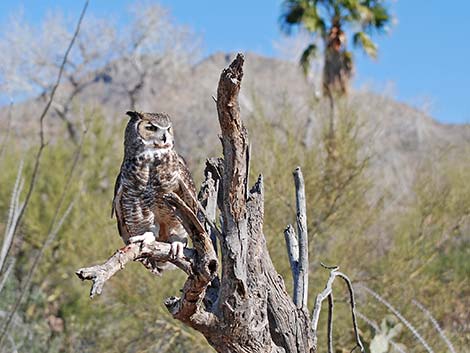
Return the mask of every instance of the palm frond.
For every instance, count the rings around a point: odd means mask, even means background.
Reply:
[[[287,34],[291,34],[292,28],[295,26],[301,25],[302,23],[305,10],[304,1],[287,0],[282,3],[282,13],[279,19],[280,25],[283,32]]]
[[[377,46],[366,33],[361,31],[362,32],[358,32],[353,35],[353,43],[355,47],[358,47],[362,48],[367,55],[373,58],[377,58]]]
[[[307,75],[309,71],[311,61],[317,54],[317,49],[318,49],[316,45],[312,43],[304,50],[301,56],[300,61],[300,65],[302,69],[304,74]]]

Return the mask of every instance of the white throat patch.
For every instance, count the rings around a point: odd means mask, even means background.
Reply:
[[[152,144],[147,143],[145,148],[143,152],[141,152],[138,156],[139,158],[142,157],[146,160],[152,161],[156,159],[160,159],[165,155],[169,153],[172,149],[172,147],[159,148],[152,147],[154,146],[149,146]]]

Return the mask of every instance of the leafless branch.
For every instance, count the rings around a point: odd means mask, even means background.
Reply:
[[[217,274],[218,263],[214,249],[210,238],[196,216],[186,204],[175,194],[170,194],[165,196],[165,201],[173,207],[177,215],[185,226],[191,238],[195,253],[195,260],[192,264],[192,276],[189,276],[183,288],[183,294],[181,299],[173,297],[167,300],[165,304],[174,317],[184,322],[197,326],[214,325],[215,316],[202,309],[202,302],[206,289]],[[198,319],[192,316],[198,314]]]
[[[217,255],[217,238],[222,236],[220,232],[215,226],[217,207],[217,200],[219,185],[219,180],[212,177],[212,173],[209,171],[206,172],[206,178],[201,187],[198,199],[200,200],[200,208],[205,210],[205,214],[202,215],[206,220],[204,224],[206,232],[210,235],[213,246]]]
[[[358,330],[356,314],[355,309],[356,306],[354,296],[354,291],[353,289],[351,280],[344,274],[340,272],[338,272],[338,276],[342,278],[346,284],[348,289],[350,300],[351,310],[351,314],[354,332],[355,336],[356,343],[357,345],[353,348],[353,352],[356,348],[360,348],[361,352],[364,352],[364,348],[362,342],[361,342]]]
[[[285,238],[288,254],[291,270],[293,278],[293,289],[298,287],[298,278],[299,274],[298,270],[299,256],[299,248],[297,236],[294,229],[292,225],[288,225],[284,231]]]
[[[117,251],[103,264],[82,268],[76,271],[76,275],[82,280],[91,280],[93,283],[90,292],[90,297],[101,294],[105,282],[112,277],[115,273],[124,268],[128,262],[137,260],[144,257],[150,257],[160,262],[170,261],[187,273],[191,275],[191,263],[185,259],[193,257],[193,252],[189,249],[184,249],[184,259],[170,259],[170,251],[171,245],[168,243],[157,242],[155,241],[149,244],[141,243],[132,243]]]
[[[327,335],[328,353],[333,353],[333,321],[334,303],[333,292],[331,292],[328,296],[328,318]]]
[[[24,202],[18,214],[18,217],[15,225],[12,231],[12,237],[14,237],[25,213],[36,184],[39,172],[39,169],[42,157],[43,151],[46,146],[44,131],[44,121],[53,101],[56,92],[61,80],[64,69],[68,56],[79,33],[81,24],[86,12],[88,6],[89,0],[86,0],[78,21],[74,34],[67,48],[62,61],[57,78],[53,87],[48,101],[39,118],[40,128],[40,144],[37,151],[34,163],[32,175]],[[7,252],[7,257],[11,248],[11,244]],[[0,342],[3,340],[4,334],[1,335]]]
[[[298,308],[306,307],[308,298],[308,241],[307,218],[305,192],[305,186],[303,176],[300,167],[297,167],[293,173],[296,191],[297,229],[299,247],[298,278],[297,286],[294,290],[294,302]]]
[[[317,295],[312,316],[312,329],[314,334],[315,340],[317,336],[317,329],[321,308],[322,302],[329,297],[332,293],[332,286],[334,281],[337,276],[344,280],[347,286],[349,294],[350,300],[352,319],[353,327],[355,335],[356,346],[351,350],[354,351],[357,347],[364,353],[364,348],[358,332],[357,322],[355,310],[355,306],[354,293],[351,282],[347,276],[343,273],[339,271],[337,267],[332,267],[330,273],[330,275],[325,288],[322,292]],[[333,326],[332,321],[332,307],[330,307],[329,311],[331,314],[328,325],[328,330],[332,330]],[[328,345],[330,350],[332,349],[330,341],[331,341],[332,333],[328,332],[329,341]],[[329,300],[329,304],[333,299],[332,296]]]
[[[170,244],[153,241],[149,244],[130,244],[119,250],[103,264],[80,269],[76,273],[81,280],[91,280],[93,283],[90,294],[91,297],[101,293],[104,283],[129,262],[143,258],[150,258],[163,262],[170,261],[188,274],[188,278],[182,290],[183,294],[181,298],[172,297],[166,300],[165,304],[172,315],[176,318],[195,327],[200,327],[214,324],[215,317],[203,308],[203,301],[206,289],[217,274],[217,259],[210,238],[196,216],[186,204],[175,194],[169,194],[165,196],[165,200],[174,210],[177,215],[182,221],[191,237],[194,249],[184,249],[184,259],[170,258]]]

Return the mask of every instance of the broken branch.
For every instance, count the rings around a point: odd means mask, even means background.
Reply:
[[[127,263],[133,261],[146,257],[150,257],[160,262],[170,261],[189,275],[191,272],[191,263],[187,260],[193,257],[193,249],[184,249],[184,258],[176,259],[170,259],[170,252],[171,246],[169,243],[157,242],[155,241],[150,243],[132,243],[123,248],[118,250],[103,264],[82,268],[76,271],[76,275],[82,280],[91,280],[93,283],[90,292],[90,298],[100,294],[106,281],[110,279],[113,275],[124,268]]]
[[[298,278],[297,285],[294,289],[294,302],[298,308],[306,307],[308,298],[308,240],[307,221],[305,187],[303,176],[300,167],[298,167],[293,171],[296,193],[296,208],[297,212],[296,216],[297,222],[297,231],[299,248],[298,263]]]

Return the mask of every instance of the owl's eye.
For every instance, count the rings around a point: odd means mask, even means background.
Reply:
[[[145,126],[146,129],[150,131],[157,131],[158,128],[156,126],[150,125]]]
[[[172,133],[172,130],[170,126],[167,130],[169,132],[167,133]]]

